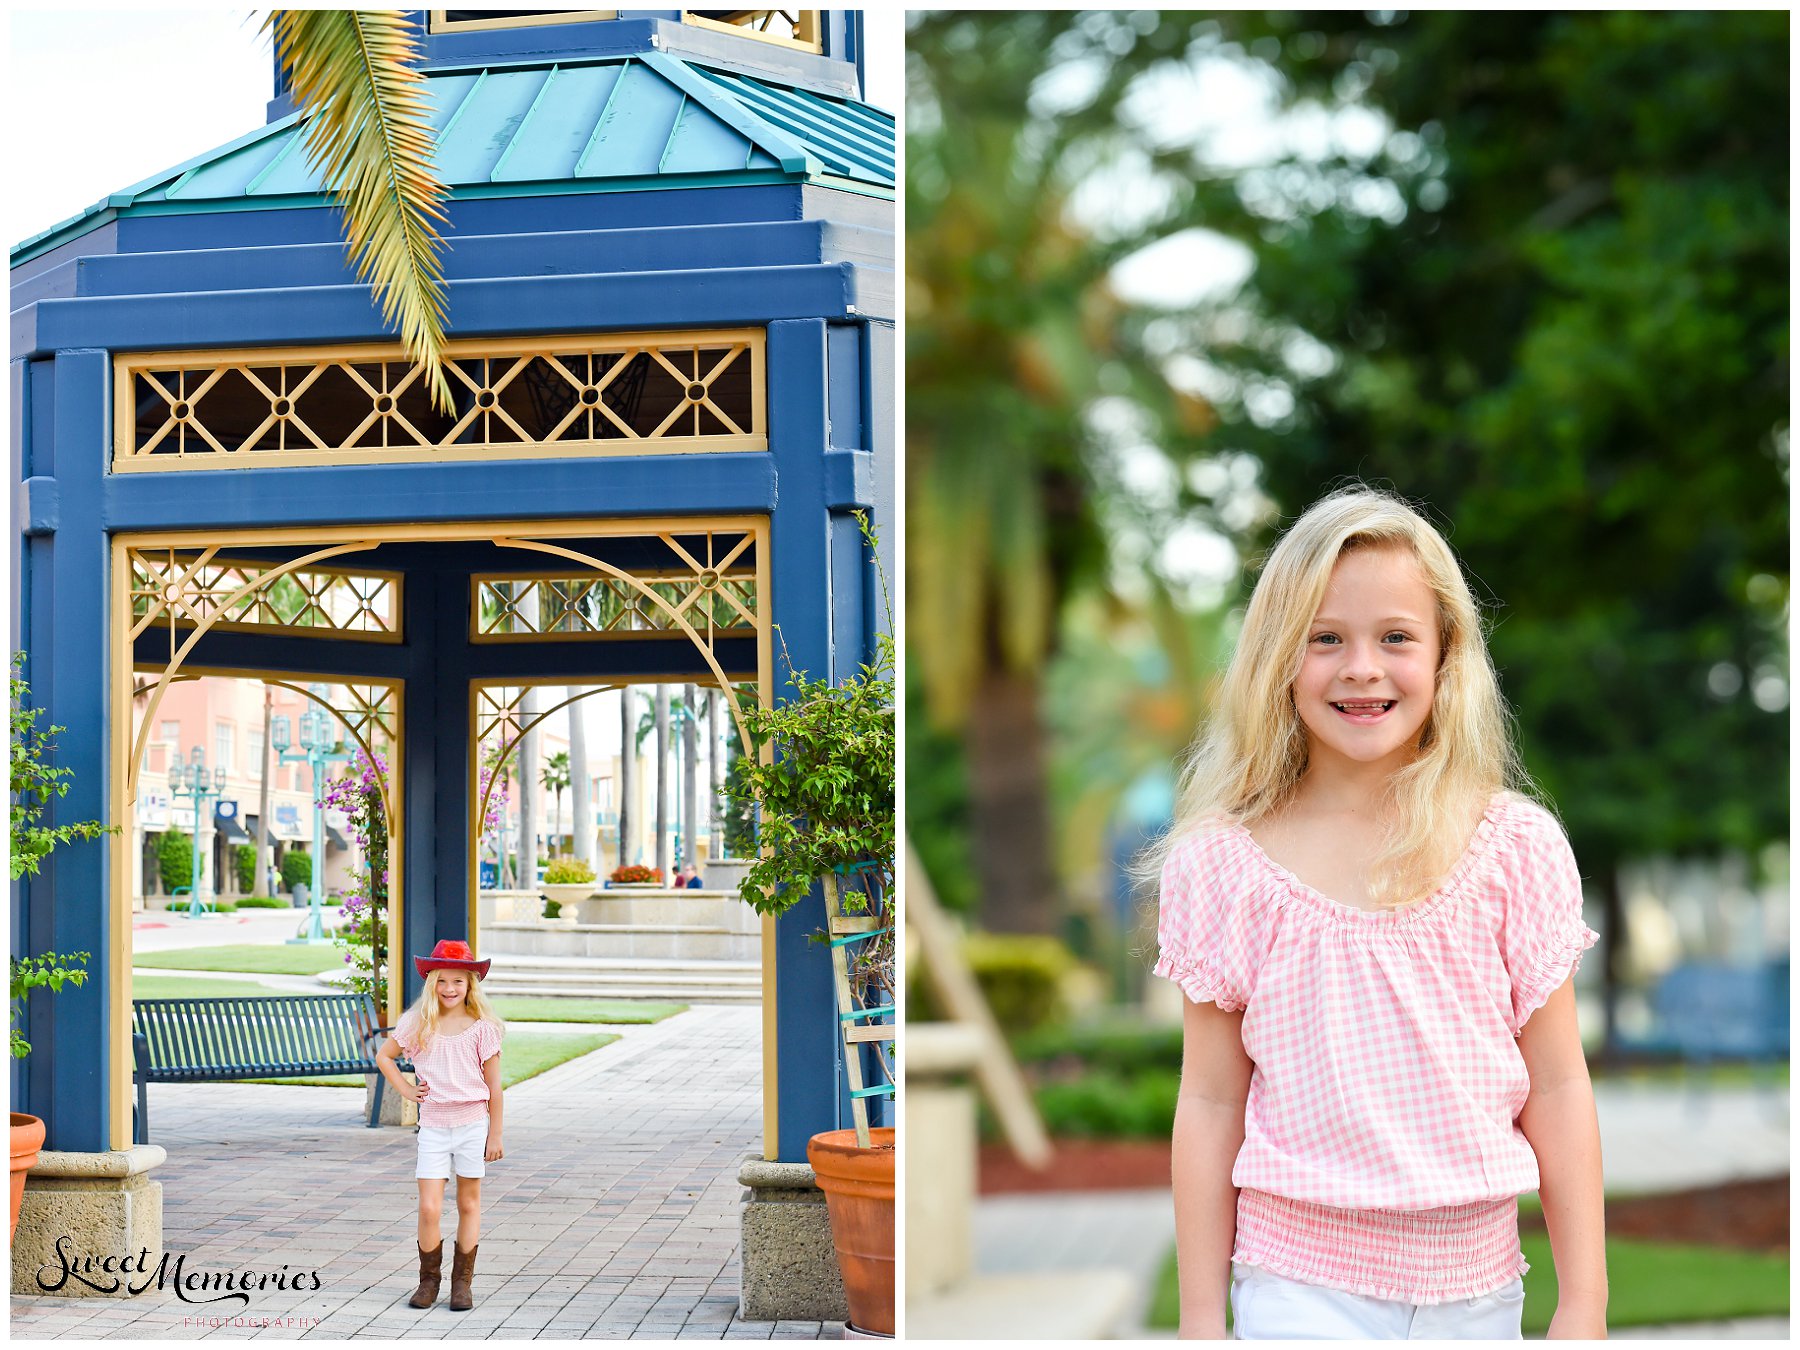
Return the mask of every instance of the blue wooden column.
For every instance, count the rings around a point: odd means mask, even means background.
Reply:
[[[53,367],[41,362],[33,373],[29,458],[32,477],[54,480],[55,488],[37,488],[40,503],[56,502],[25,545],[29,579],[21,625],[29,656],[26,671],[40,728],[61,725],[51,763],[73,770],[67,795],[50,803],[48,824],[107,819],[110,794],[108,668],[110,556],[100,512],[100,469],[109,454],[107,353],[92,350],[59,351]],[[47,1120],[49,1149],[94,1152],[110,1149],[107,1000],[112,939],[109,925],[107,839],[58,847],[14,893],[25,909],[26,952],[88,953],[86,984],[32,997],[26,1035],[33,1045],[18,1106]]]
[[[421,988],[411,956],[427,954],[441,937],[468,938],[466,911],[469,717],[467,711],[468,669],[468,579],[461,571],[441,569],[409,575],[404,598],[406,642],[412,658],[402,700],[405,762],[403,917],[398,949],[390,957],[390,976],[410,1004]]]

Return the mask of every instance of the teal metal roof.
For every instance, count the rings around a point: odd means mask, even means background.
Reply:
[[[895,187],[895,122],[892,115],[863,104],[704,67],[657,52],[627,58],[525,68],[437,71],[428,76],[437,171],[454,197],[727,185],[740,182],[817,181],[886,194]],[[20,243],[11,252],[15,265],[84,232],[105,212],[243,209],[324,201],[327,187],[309,163],[298,113],[275,122],[97,203],[87,211]]]

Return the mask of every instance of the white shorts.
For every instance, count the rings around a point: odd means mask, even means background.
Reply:
[[[1235,1339],[1409,1340],[1522,1340],[1523,1283],[1518,1278],[1491,1294],[1438,1304],[1418,1305],[1375,1298],[1291,1280],[1256,1267],[1233,1262],[1230,1297]]]
[[[418,1179],[450,1179],[453,1165],[455,1176],[476,1179],[485,1175],[485,1151],[490,1121],[485,1119],[458,1126],[420,1126],[418,1133],[418,1155],[416,1173]]]

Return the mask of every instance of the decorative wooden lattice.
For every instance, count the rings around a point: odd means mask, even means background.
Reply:
[[[151,550],[129,549],[133,639],[160,619],[174,626],[197,626],[218,613],[215,628],[333,635],[361,640],[398,641],[401,636],[401,577],[397,573],[314,567],[297,568],[233,600],[232,595],[281,565],[275,562],[220,558],[207,551],[164,549]]]
[[[658,536],[680,563],[680,569],[633,570],[633,580],[601,574],[576,577],[548,577],[537,574],[485,575],[472,578],[472,641],[493,642],[549,637],[593,640],[645,634],[664,635],[680,632],[677,616],[709,643],[718,634],[748,635],[756,630],[757,589],[751,533],[708,533],[698,556],[669,533]],[[664,601],[662,605],[645,593],[646,589]]]
[[[684,11],[684,19],[691,24],[737,32],[764,40],[815,52],[821,50],[819,11],[806,9],[790,10],[724,11]]]
[[[474,690],[475,738],[478,743],[509,746],[517,740],[522,728],[521,704],[525,690],[523,686],[476,685]]]
[[[338,686],[331,698],[334,711],[344,725],[368,742],[370,746],[378,751],[391,748],[395,743],[397,704],[396,688],[386,685],[352,685]]]
[[[431,404],[419,369],[394,346],[130,355],[115,357],[115,471],[434,460],[752,451],[766,449],[764,342],[761,329],[718,332],[449,343],[446,370],[456,407],[446,415]]]

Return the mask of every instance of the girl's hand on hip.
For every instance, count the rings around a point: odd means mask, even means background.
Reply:
[[[484,1160],[490,1162],[502,1159],[504,1155],[501,1135],[497,1133],[490,1133],[487,1138]]]
[[[407,1101],[417,1104],[423,1103],[426,1099],[429,1092],[429,1086],[425,1081],[420,1081],[415,1084],[410,1084],[402,1077],[397,1090]]]

